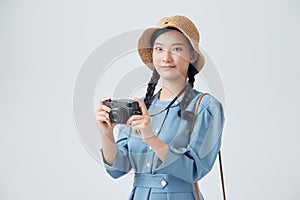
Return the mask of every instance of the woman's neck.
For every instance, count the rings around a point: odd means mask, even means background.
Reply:
[[[180,81],[179,79],[178,82],[172,82],[164,80],[162,80],[162,88],[161,92],[159,96],[159,100],[164,102],[166,101],[170,101],[174,99],[185,86],[186,84],[186,80]],[[177,98],[182,98],[184,94],[183,92],[180,97]]]

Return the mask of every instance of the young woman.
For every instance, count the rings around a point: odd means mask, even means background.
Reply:
[[[100,102],[99,108],[95,111],[95,116],[102,138],[102,146],[101,153],[107,172],[114,178],[120,177],[132,170],[135,174],[133,188],[129,200],[161,200],[165,199],[172,200],[188,200],[197,199],[193,183],[204,177],[212,168],[221,145],[221,137],[224,124],[224,115],[222,105],[216,98],[209,94],[205,95],[200,102],[193,131],[190,135],[191,120],[193,116],[194,108],[197,98],[203,93],[193,89],[195,76],[203,67],[205,62],[199,48],[200,36],[196,27],[189,19],[183,16],[174,16],[161,19],[156,27],[145,30],[138,41],[138,51],[142,60],[153,72],[145,97],[141,99],[134,98],[139,104],[142,114],[131,116],[125,125],[117,125],[114,130],[119,132],[116,141],[113,134],[114,125],[109,118],[110,108],[104,105],[104,101],[110,98],[103,98]],[[161,90],[154,95],[155,88],[161,78]]]

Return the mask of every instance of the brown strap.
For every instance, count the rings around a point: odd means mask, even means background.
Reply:
[[[196,200],[200,200],[200,196],[198,187],[198,183],[196,182],[194,182],[194,188],[196,195]]]
[[[194,113],[190,130],[190,134],[192,134],[194,128],[195,122],[196,117],[199,105],[201,100],[203,96],[207,94],[208,93],[202,93],[199,97],[197,101],[194,109]],[[220,172],[222,185],[223,199],[226,200],[225,187],[224,177],[222,165],[221,152],[220,150],[218,154],[219,156],[219,160]],[[194,187],[196,195],[196,200],[200,200],[199,188],[198,187],[198,182],[194,182]]]
[[[223,197],[224,200],[226,200],[225,187],[224,177],[223,173],[222,160],[221,156],[221,152],[220,150],[218,154],[219,156],[219,160],[220,172],[222,185]]]
[[[197,100],[194,110],[194,113],[191,126],[190,129],[190,134],[192,134],[194,127],[194,125],[197,113],[198,108],[201,100],[204,95],[208,93],[202,93]]]

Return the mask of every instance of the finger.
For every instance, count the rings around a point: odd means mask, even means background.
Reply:
[[[142,132],[141,134],[141,129],[140,129],[137,127],[133,128],[132,127],[132,132],[136,134],[137,135],[141,136]]]
[[[127,120],[126,125],[126,126],[130,125],[133,121],[138,120],[144,119],[144,116],[140,115],[133,115]]]
[[[146,106],[144,102],[138,98],[134,98],[134,100],[138,102],[141,109],[143,115],[148,115],[148,111]]]
[[[107,106],[103,105],[100,105],[98,109],[96,111],[98,112],[103,110],[109,113],[110,111],[111,113],[111,108]]]
[[[131,127],[132,130],[144,130],[145,127],[143,125],[139,124],[138,125],[132,126]]]
[[[106,124],[111,125],[111,122],[108,120],[110,119],[108,119],[104,116],[98,116],[97,115],[96,120],[98,124],[101,123],[108,123]]]
[[[111,99],[111,97],[107,96],[101,99],[100,100],[99,104],[102,105],[104,105],[104,101]]]
[[[105,116],[108,120],[109,118],[109,114],[105,111],[100,111],[95,114],[99,116]]]
[[[141,120],[133,121],[131,125],[130,125],[132,129],[136,129],[141,130],[145,129],[148,125],[147,121],[143,119]]]
[[[132,132],[137,135],[140,135],[140,130],[136,128],[132,128]]]
[[[131,131],[136,135],[139,135],[139,132],[136,130]]]
[[[106,118],[105,123],[111,128],[115,127],[114,126],[114,124],[112,124],[110,120]]]
[[[146,121],[143,119],[139,119],[141,120],[136,120],[132,121],[130,125],[132,126],[130,127],[134,127],[138,125],[144,125],[142,124]]]

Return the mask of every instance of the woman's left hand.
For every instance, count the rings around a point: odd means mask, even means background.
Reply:
[[[129,118],[126,124],[126,126],[128,126],[130,125],[134,133],[140,135],[143,140],[154,136],[151,125],[151,119],[146,106],[143,101],[137,98],[134,98],[134,100],[138,102],[141,109],[142,115],[134,115]]]

